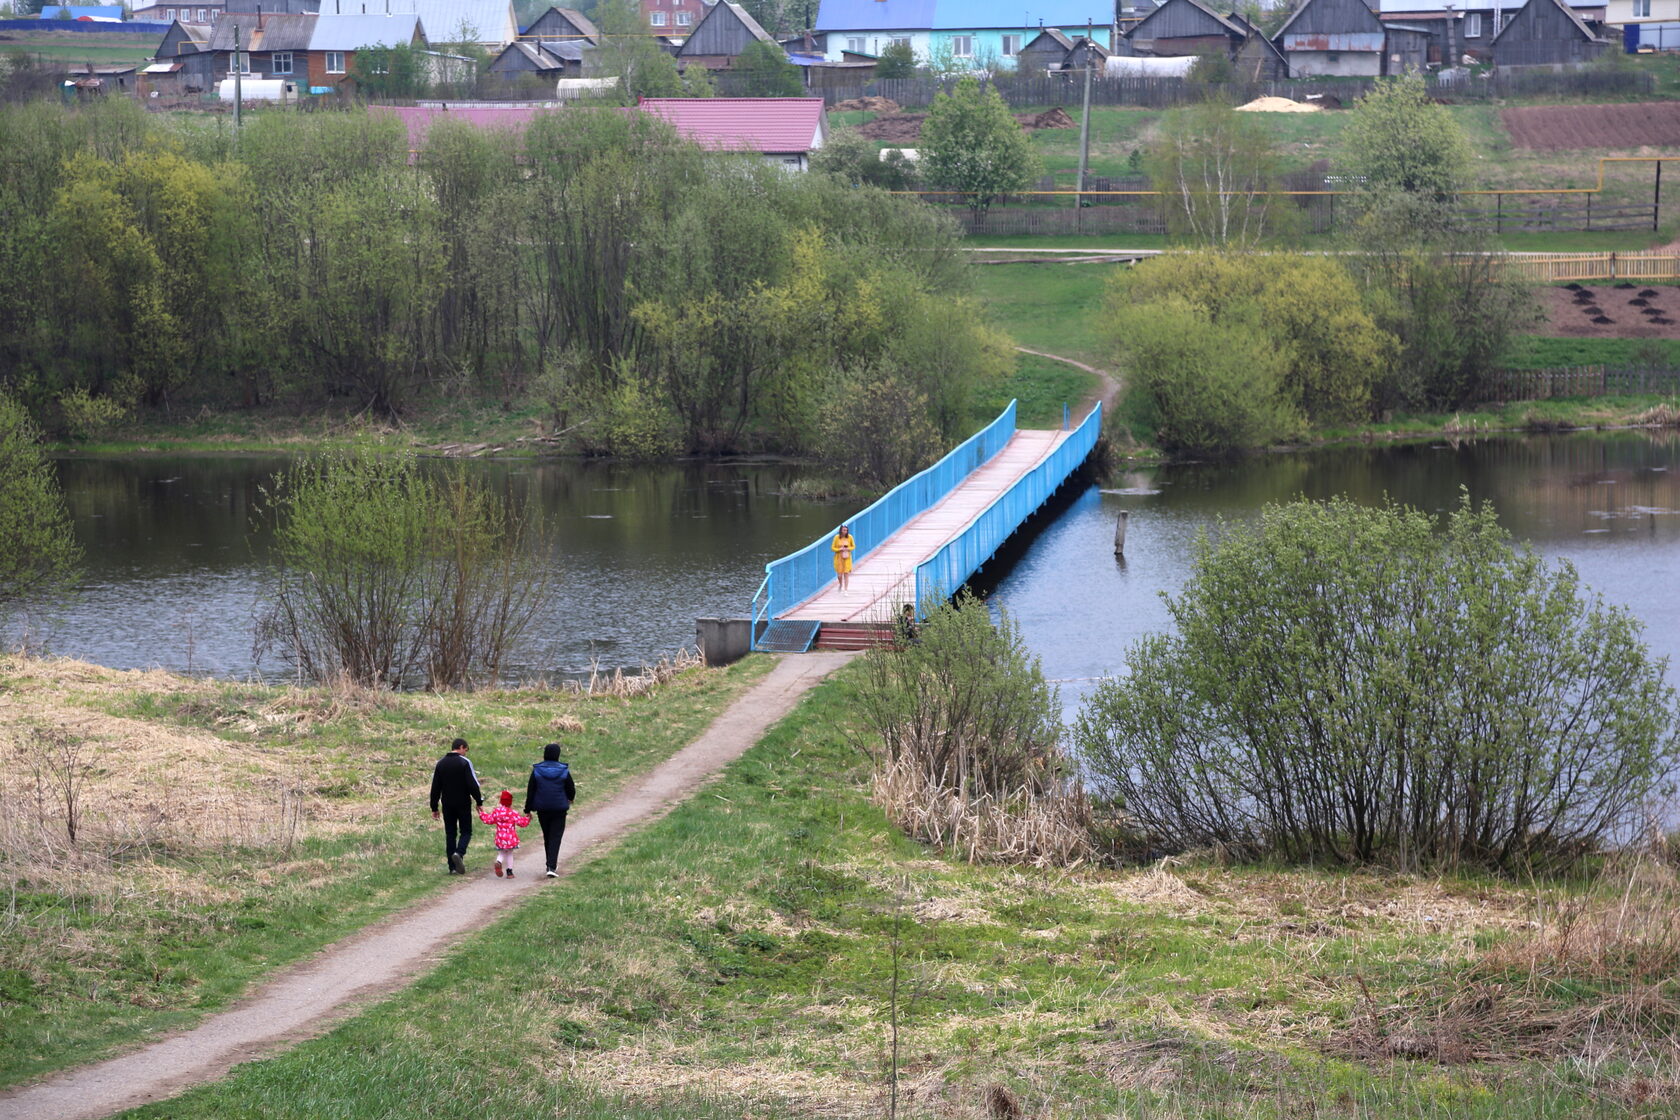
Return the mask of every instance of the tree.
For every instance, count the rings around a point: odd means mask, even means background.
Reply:
[[[879,52],[875,73],[876,79],[900,79],[913,77],[916,69],[916,60],[914,51],[908,39],[895,39]]]
[[[735,61],[732,72],[743,77],[743,95],[751,97],[797,97],[805,93],[798,69],[788,60],[784,51],[777,44],[754,40],[745,47]]]
[[[1380,83],[1356,103],[1341,139],[1342,162],[1347,171],[1363,179],[1362,190],[1375,196],[1393,191],[1436,201],[1452,198],[1460,190],[1472,162],[1471,148],[1462,129],[1444,107],[1430,101],[1422,76],[1413,74]]]
[[[1030,141],[993,86],[982,88],[973,77],[961,78],[952,94],[937,94],[921,130],[921,165],[927,182],[965,193],[975,214],[982,217],[996,196],[1027,187],[1039,168]]]
[[[870,185],[891,191],[909,190],[914,182],[914,166],[897,150],[885,153],[855,128],[837,127],[831,132],[826,144],[811,155],[811,170],[831,174],[854,186]]]
[[[380,45],[364,46],[355,51],[352,73],[358,92],[371,99],[412,99],[425,91],[428,85],[428,77],[422,65],[422,56],[408,43],[391,47]]]
[[[1159,137],[1144,160],[1154,188],[1160,192],[1166,206],[1169,228],[1200,242],[1215,245],[1250,246],[1296,217],[1293,208],[1275,206],[1273,191],[1279,174],[1273,135],[1258,113],[1239,113],[1223,104],[1210,101],[1169,111],[1161,125]]]
[[[1110,335],[1122,354],[1137,350],[1142,338],[1161,346],[1167,336],[1135,321],[1157,303],[1173,300],[1217,330],[1235,329],[1262,337],[1276,360],[1265,362],[1265,368],[1278,367],[1278,387],[1293,414],[1322,424],[1368,418],[1376,388],[1390,372],[1397,341],[1379,327],[1365,306],[1360,289],[1341,261],[1325,256],[1277,253],[1264,256],[1202,252],[1163,255],[1113,277],[1106,295],[1108,318],[1117,323]],[[1204,346],[1187,333],[1179,335],[1201,354]],[[1170,354],[1161,351],[1155,359],[1171,364]],[[1180,390],[1165,387],[1176,400]]]
[[[68,590],[79,573],[81,556],[53,469],[40,452],[37,431],[22,406],[8,395],[0,392],[0,628],[20,601],[48,598]]]
[[[1076,739],[1086,767],[1107,786],[1150,847],[1172,850],[1213,846],[1245,856],[1413,867],[1464,862],[1509,870],[1570,862],[1643,822],[1644,801],[1673,770],[1680,752],[1680,714],[1661,659],[1652,658],[1630,613],[1583,594],[1573,568],[1513,547],[1490,506],[1473,507],[1467,496],[1439,534],[1430,515],[1398,505],[1360,506],[1347,499],[1266,507],[1258,524],[1226,525],[1197,543],[1194,575],[1169,606],[1176,631],[1140,641],[1127,652],[1128,674],[1101,684],[1078,719]]]
[[[274,522],[275,582],[259,627],[259,640],[318,682],[344,679],[364,687],[396,687],[421,679],[434,689],[466,687],[481,679],[493,680],[546,599],[549,578],[526,515],[455,474],[442,481],[423,471],[414,456],[363,448],[301,461],[284,474],[266,496],[260,511]]]
[[[603,76],[616,76],[620,78],[619,96],[625,104],[634,104],[641,97],[681,97],[684,92],[682,79],[674,59],[647,31],[639,6],[632,0],[604,0],[595,10],[594,19],[603,37],[600,47],[590,53],[594,55],[594,73]]]

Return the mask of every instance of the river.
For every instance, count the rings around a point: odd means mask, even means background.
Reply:
[[[1454,508],[1461,488],[1495,504],[1507,529],[1545,555],[1574,562],[1589,587],[1633,611],[1680,685],[1680,434],[1619,432],[1487,439],[1473,442],[1346,447],[1259,456],[1233,464],[1174,465],[1134,470],[1077,494],[1002,564],[991,598],[1014,615],[1071,709],[1099,678],[1123,671],[1125,649],[1135,638],[1168,625],[1161,592],[1175,593],[1185,580],[1195,535],[1225,519],[1249,518],[1266,502],[1340,494],[1375,502],[1385,495],[1436,512]],[[851,510],[785,495],[801,468],[787,465],[687,465],[644,467],[567,462],[473,461],[466,468],[490,484],[539,503],[554,529],[557,594],[514,675],[524,680],[639,664],[692,642],[695,617],[743,615],[768,561],[817,538]],[[50,651],[119,668],[160,667],[222,677],[284,676],[285,666],[272,655],[258,659],[252,640],[269,540],[252,513],[282,458],[203,456],[66,457],[57,463],[78,538],[88,553],[82,593],[50,617],[29,620]],[[1113,521],[1121,508],[1131,512],[1124,562],[1112,556]]]

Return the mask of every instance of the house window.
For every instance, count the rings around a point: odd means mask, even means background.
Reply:
[[[234,60],[234,68],[240,75],[249,75],[251,72],[251,57],[248,52],[236,51],[233,56]]]
[[[677,11],[675,21],[678,26],[683,27],[689,27],[692,23],[693,17],[691,12],[685,11]]]
[[[346,73],[345,58],[345,52],[337,51],[326,51],[325,56],[325,71],[329,74],[342,74]]]
[[[964,58],[973,57],[973,37],[966,35],[956,35],[951,37],[952,52],[954,57]]]
[[[1018,34],[1003,34],[1002,39],[1002,56],[1007,57],[1014,57],[1020,52],[1022,36]]]
[[[171,9],[165,9],[166,20],[173,22],[176,17],[175,9],[169,8]]]
[[[274,52],[271,57],[271,72],[276,75],[291,75],[293,71],[293,56],[291,52]]]
[[[867,53],[866,38],[861,36],[852,36],[846,38],[846,42],[845,51],[852,53]]]
[[[1479,38],[1482,34],[1482,14],[1473,12],[1466,15],[1464,34],[1466,38]]]
[[[1649,18],[1651,14],[1651,0],[1633,0],[1632,11],[1633,18]]]
[[[667,14],[661,11],[656,11],[649,14],[650,24],[655,27],[664,27],[667,23]]]
[[[893,37],[890,41],[892,45],[907,47],[911,45],[911,41],[909,37]]]

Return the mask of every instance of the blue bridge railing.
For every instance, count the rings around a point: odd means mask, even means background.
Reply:
[[[931,466],[902,483],[845,523],[850,527],[859,547],[854,550],[854,562],[859,561],[909,521],[941,501],[965,478],[1000,452],[1013,436],[1016,425],[1017,404],[1013,399],[997,418]],[[811,597],[834,577],[831,543],[833,531],[801,550],[766,565],[766,576],[753,601],[753,631],[755,648],[761,624]]]
[[[967,527],[916,569],[916,600],[918,612],[927,601],[954,594],[1032,514],[1036,512],[1089,455],[1100,434],[1102,422],[1100,401],[1058,448],[989,505]]]

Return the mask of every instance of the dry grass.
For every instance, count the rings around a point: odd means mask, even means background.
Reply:
[[[1633,417],[1633,423],[1647,426],[1667,428],[1680,428],[1680,406],[1672,402],[1663,402]]]
[[[1082,790],[1075,786],[1063,791],[1039,792],[1023,788],[1004,798],[966,788],[952,789],[929,778],[924,769],[909,757],[894,758],[878,757],[873,782],[873,796],[895,825],[911,836],[966,861],[1030,865],[1037,867],[1071,867],[1093,858],[1090,805]]]
[[[674,679],[685,671],[701,666],[704,662],[697,651],[684,648],[652,665],[643,665],[639,672],[627,674],[619,667],[609,675],[600,671],[597,665],[592,668],[589,678],[584,681],[565,681],[563,687],[567,690],[594,697],[599,696],[630,698],[646,695]]]

